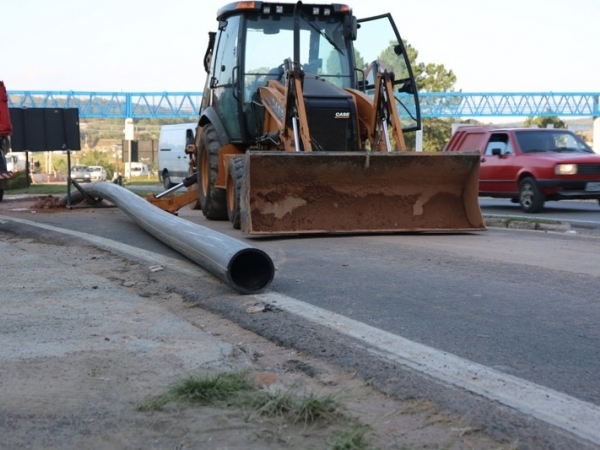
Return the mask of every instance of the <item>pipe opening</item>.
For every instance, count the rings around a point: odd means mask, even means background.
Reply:
[[[232,282],[235,289],[242,294],[251,294],[256,293],[269,285],[274,276],[274,265],[270,257],[264,251],[257,249],[246,249],[237,253],[231,260],[229,264],[229,278]]]

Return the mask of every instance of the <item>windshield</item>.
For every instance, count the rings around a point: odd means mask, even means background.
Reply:
[[[520,148],[523,153],[546,152],[566,152],[593,153],[593,150],[578,136],[567,130],[523,130],[515,133]]]
[[[283,80],[285,71],[284,60],[293,61],[294,43],[294,17],[284,16],[275,22],[272,18],[263,19],[257,15],[249,18],[246,23],[245,76],[246,95],[251,95],[259,84],[265,85],[268,79],[276,79]],[[347,49],[343,34],[342,16],[320,17],[308,17],[300,15],[300,62],[305,72],[319,75],[339,87],[351,87],[351,77],[347,54]]]

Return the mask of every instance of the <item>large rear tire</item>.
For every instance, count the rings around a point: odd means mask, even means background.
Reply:
[[[219,150],[221,146],[216,130],[210,123],[203,127],[198,153],[197,169],[199,180],[199,194],[200,206],[204,216],[210,220],[228,220],[226,197],[226,193],[225,189],[215,187],[218,174],[219,158]]]
[[[519,184],[519,202],[522,209],[528,213],[537,213],[543,210],[545,200],[545,196],[538,186],[535,180],[531,177],[525,177]]]
[[[233,226],[234,229],[241,229],[240,210],[240,193],[245,170],[245,157],[235,157],[230,160],[227,179],[227,207],[228,217]]]

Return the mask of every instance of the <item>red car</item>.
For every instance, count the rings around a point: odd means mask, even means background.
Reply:
[[[464,126],[458,128],[444,147],[444,151],[478,151],[481,155],[479,182],[479,196],[509,198],[519,203],[525,212],[534,213],[542,210],[546,200],[580,199],[595,199],[600,201],[600,155],[596,154],[579,136],[565,129],[513,128],[483,127]]]

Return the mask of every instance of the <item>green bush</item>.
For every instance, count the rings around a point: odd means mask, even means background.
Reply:
[[[21,171],[15,173],[13,178],[9,180],[8,179],[7,190],[22,189],[27,188],[28,185],[26,172]],[[28,182],[31,184],[31,181]]]

